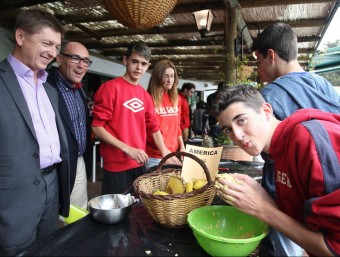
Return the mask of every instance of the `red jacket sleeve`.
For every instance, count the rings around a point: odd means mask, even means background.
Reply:
[[[151,96],[146,91],[145,103],[146,113],[145,111],[146,126],[148,134],[152,134],[156,132],[160,129],[157,118],[156,119],[155,109]]]
[[[177,136],[181,136],[182,134],[181,124],[182,108],[182,101],[181,97],[178,97],[178,117],[179,121],[178,125],[179,124]]]
[[[189,104],[187,100],[186,100],[184,96],[181,96],[181,130],[183,130],[190,127],[190,119]]]
[[[94,102],[95,102],[93,110],[93,117],[92,126],[94,126],[103,127],[106,123],[112,119],[113,108],[114,98],[114,94],[110,91],[112,87],[107,86],[107,82],[103,84],[99,87],[99,88],[94,96]]]

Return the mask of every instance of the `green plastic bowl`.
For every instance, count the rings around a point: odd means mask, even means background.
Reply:
[[[247,256],[255,250],[261,241],[268,233],[268,225],[255,217],[244,213],[231,206],[204,206],[194,210],[188,214],[188,223],[201,247],[209,254],[213,256]]]

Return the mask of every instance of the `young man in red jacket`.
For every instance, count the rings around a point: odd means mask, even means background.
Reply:
[[[257,89],[250,86],[239,85],[228,89],[222,92],[213,106],[212,112],[231,139],[236,144],[249,154],[255,156],[263,151],[275,160],[275,184],[277,195],[275,200],[254,180],[245,174],[234,174],[239,183],[234,184],[222,179],[218,181],[227,186],[216,192],[228,203],[240,210],[264,221],[300,246],[311,256],[331,256],[340,254],[340,150],[339,146],[340,138],[340,115],[324,112],[314,109],[301,109],[282,121],[275,118],[271,105],[265,101]]]
[[[259,79],[262,83],[268,83],[261,90],[261,94],[267,102],[271,104],[275,117],[281,120],[286,118],[299,109],[308,108],[313,108],[328,112],[340,114],[340,97],[332,85],[324,78],[314,73],[305,71],[298,62],[298,39],[296,33],[288,24],[282,23],[274,23],[263,30],[253,41],[252,49],[257,57],[257,71]],[[270,229],[270,233],[261,243],[259,249],[259,254],[265,256],[272,256],[274,252],[280,256],[303,256],[303,252],[301,248],[294,244],[282,235],[273,229]],[[262,181],[262,185],[274,198],[276,197],[275,184],[273,176],[275,163],[264,153],[261,153],[264,162]]]

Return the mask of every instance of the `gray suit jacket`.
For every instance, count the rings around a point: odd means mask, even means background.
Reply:
[[[22,231],[30,231],[29,227],[33,224],[37,224],[38,214],[41,210],[38,207],[37,203],[41,196],[38,184],[42,183],[39,156],[39,147],[30,113],[22,91],[12,68],[6,59],[0,63],[0,232],[0,245],[6,245],[6,235],[16,233],[16,240],[18,244],[23,243],[29,236]],[[58,109],[58,95],[55,89],[46,82],[44,86],[55,112],[57,126],[61,145],[61,157],[63,161],[58,167],[59,189],[60,214],[67,216],[69,211],[70,199],[69,164],[68,145],[64,129]]]

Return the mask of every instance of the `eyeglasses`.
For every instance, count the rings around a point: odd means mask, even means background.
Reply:
[[[68,54],[60,52],[59,54],[70,58],[72,63],[76,64],[80,64],[81,60],[82,61],[84,66],[89,67],[92,63],[92,61],[90,59],[86,58],[81,58],[80,56],[76,55]]]

